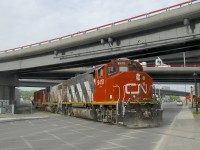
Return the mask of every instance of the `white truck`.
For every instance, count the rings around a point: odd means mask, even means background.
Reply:
[[[155,67],[171,67],[171,65],[164,64],[162,60],[162,58],[161,60],[159,56],[155,61]]]

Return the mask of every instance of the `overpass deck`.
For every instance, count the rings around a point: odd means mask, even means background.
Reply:
[[[83,66],[90,66],[104,63],[115,58],[126,57],[134,59],[154,56],[158,56],[160,54],[171,54],[186,51],[195,53],[195,52],[200,50],[200,3],[196,0],[192,0],[186,2],[147,13],[112,23],[62,37],[37,43],[3,51],[1,51],[0,58],[0,71],[2,76],[3,72],[11,72],[23,79],[37,78],[42,79],[54,79],[58,78],[62,80],[69,78],[75,75],[75,72],[58,72],[54,70],[78,67]],[[200,67],[171,67],[167,68],[155,67],[146,67],[144,70],[148,72],[153,77],[154,81],[187,82],[194,82],[193,72],[194,73],[200,74]],[[196,81],[200,81],[199,76]]]
[[[173,53],[179,51],[199,50],[200,43],[199,45],[200,35],[200,24],[199,20],[200,8],[200,4],[197,0],[193,0],[158,10],[133,17],[112,23],[66,36],[42,42],[7,50],[8,51],[1,52],[0,57],[0,71],[18,71],[22,72],[31,71],[40,71],[45,69],[66,68],[71,68],[79,66],[85,66],[103,63],[109,61],[110,59],[122,57],[141,58],[152,56],[157,56],[160,54]]]
[[[103,25],[89,29],[82,31],[81,31],[71,34],[56,38],[47,40],[40,42],[27,45],[18,47],[5,50],[2,50],[1,49],[0,54],[3,53],[16,51],[20,50],[24,50],[32,47],[44,45],[42,44],[49,44],[53,42],[56,42],[60,40],[64,40],[69,38],[73,38],[75,36],[86,35],[84,34],[92,32],[107,28],[112,27],[116,25],[122,24],[125,23],[136,20],[141,19],[142,19],[152,16],[150,15],[154,15],[168,11],[173,9],[177,9],[179,7],[197,2],[199,0],[191,0],[189,1],[183,2],[178,4],[167,7],[142,14],[128,18],[114,22]]]

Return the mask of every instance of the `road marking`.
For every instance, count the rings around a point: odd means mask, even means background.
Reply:
[[[34,124],[30,121],[26,121],[30,124],[32,125],[30,126],[34,126],[36,124]]]
[[[27,149],[27,147],[17,147],[15,148],[5,148],[2,150],[16,150],[23,149]]]
[[[118,135],[129,138],[134,139],[140,139],[137,137],[131,136],[119,134]]]
[[[25,137],[31,136],[39,134],[41,134],[41,132],[48,132],[55,131],[63,129],[67,129],[71,127],[74,127],[74,125],[70,126],[63,126],[58,128],[58,127],[53,128],[51,129],[38,131],[38,132],[31,133],[24,136]],[[82,124],[84,125],[85,124],[89,124],[89,122],[85,123]]]
[[[35,139],[29,140],[30,142],[33,141],[33,142],[36,141],[34,142],[41,141],[46,141],[53,140],[53,137],[52,139],[48,138],[46,139]]]
[[[87,137],[92,138],[96,138],[94,136],[86,135],[83,133],[76,130],[70,130],[76,133],[81,134]]]
[[[30,145],[30,141],[29,143],[23,136],[20,136],[20,137],[24,142],[31,150],[35,150],[31,144]]]
[[[129,148],[125,146],[121,145],[118,144],[113,142],[107,141],[105,142],[113,145],[118,146],[118,149],[120,147],[121,148],[129,150]]]
[[[93,150],[108,150],[118,148],[120,147],[108,147],[106,148],[101,148],[97,149],[99,148],[95,149]]]
[[[77,150],[82,150],[73,144],[63,140],[63,139],[51,133],[47,132],[46,133],[52,136],[58,140],[76,149]]]
[[[15,125],[15,122],[10,122],[11,125]]]

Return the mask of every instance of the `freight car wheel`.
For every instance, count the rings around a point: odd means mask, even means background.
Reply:
[[[53,105],[52,104],[50,112],[53,113],[55,113],[56,109],[57,108]]]
[[[68,107],[68,113],[66,113],[70,116],[74,116],[73,112],[73,108],[72,107]]]
[[[63,115],[67,115],[68,113],[68,111],[67,106],[63,105],[62,108],[62,113]]]

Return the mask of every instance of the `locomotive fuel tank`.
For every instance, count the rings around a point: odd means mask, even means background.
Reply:
[[[76,117],[84,118],[87,119],[96,120],[96,114],[94,109],[79,108],[73,108],[73,115]]]

